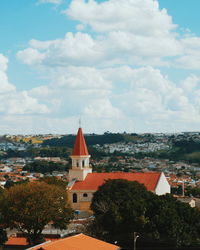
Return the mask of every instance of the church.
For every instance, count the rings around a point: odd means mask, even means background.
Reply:
[[[90,157],[84,137],[82,130],[83,129],[79,127],[75,142],[71,157],[72,161],[72,167],[69,171],[69,178],[68,191],[69,201],[73,209],[78,210],[85,211],[89,211],[93,193],[97,191],[98,187],[102,185],[107,179],[125,179],[131,181],[137,181],[140,183],[144,184],[148,191],[151,191],[158,195],[162,195],[170,192],[170,186],[163,172],[158,172],[134,173],[117,172],[103,173],[93,173],[90,164]]]

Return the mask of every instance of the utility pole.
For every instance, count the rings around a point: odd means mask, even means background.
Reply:
[[[134,231],[134,250],[136,250],[136,243],[137,239],[139,236],[136,231],[135,233]]]

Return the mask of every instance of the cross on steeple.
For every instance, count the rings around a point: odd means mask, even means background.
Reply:
[[[81,118],[79,118],[79,128],[81,128]]]

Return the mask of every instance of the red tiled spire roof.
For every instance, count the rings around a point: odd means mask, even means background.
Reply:
[[[104,180],[113,179],[125,179],[131,181],[137,181],[142,184],[144,184],[148,191],[155,191],[158,182],[160,177],[161,173],[156,172],[138,173],[134,173],[116,172],[113,172],[109,173],[89,173],[84,181],[78,181],[72,186],[71,190],[97,190],[99,186],[100,186],[106,181]]]
[[[72,156],[87,156],[89,155],[85,140],[83,135],[82,128],[79,128],[76,138],[72,154]]]

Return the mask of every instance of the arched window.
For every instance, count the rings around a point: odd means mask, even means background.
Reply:
[[[79,167],[79,163],[78,160],[76,164],[77,166],[78,167]]]
[[[84,193],[83,196],[84,197],[86,198],[87,196],[88,198],[88,194],[86,193]]]
[[[73,203],[77,203],[77,194],[75,193],[73,193]]]
[[[82,167],[86,166],[85,165],[85,161],[83,159],[82,163]]]

